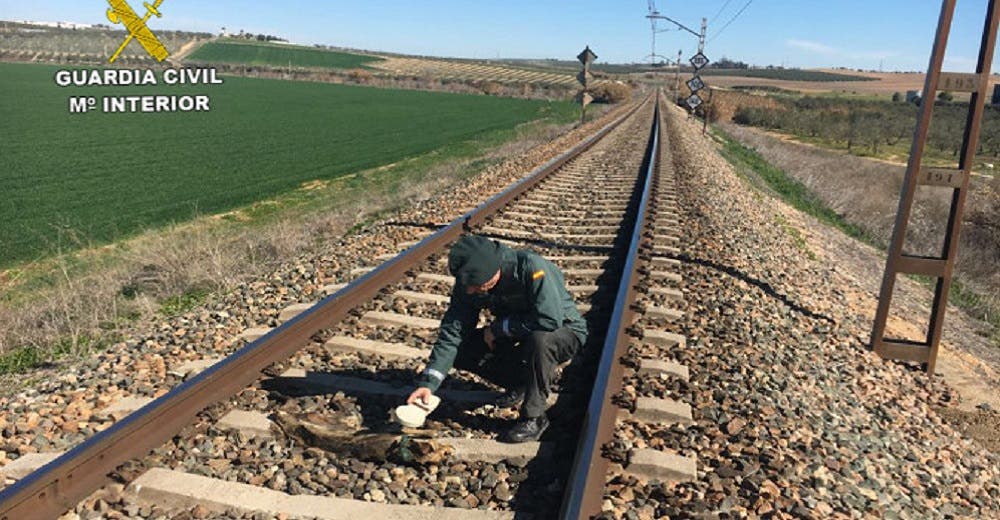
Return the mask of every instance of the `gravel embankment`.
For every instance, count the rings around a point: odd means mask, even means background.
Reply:
[[[743,144],[805,186],[847,222],[858,227],[880,244],[888,244],[893,228],[905,166],[793,141],[761,129],[724,123],[721,128]],[[965,213],[956,267],[956,278],[964,287],[986,297],[976,314],[983,314],[992,294],[994,301],[1000,294],[1000,246],[997,241],[996,226],[989,225],[1000,212],[1000,180],[991,187],[984,177],[977,175],[973,180]],[[983,377],[1000,380],[1000,343],[990,323],[964,318],[963,313],[952,305],[947,312],[942,340],[950,350],[964,352],[981,360],[988,369],[979,371]],[[907,248],[913,254],[939,255],[944,233],[941,223],[946,223],[951,200],[947,191],[925,188],[918,190],[910,227],[914,235],[908,239]],[[911,316],[929,315],[933,292],[903,275],[898,281],[892,308]],[[865,258],[865,248],[851,247],[851,269],[860,272],[859,278],[864,289],[878,294],[886,255],[884,245],[874,261]]]
[[[952,405],[956,398],[939,377],[929,378],[914,368],[882,361],[866,350],[870,318],[852,310],[834,268],[811,259],[775,219],[778,202],[754,192],[718,154],[698,126],[671,110],[668,127],[678,178],[684,230],[682,240],[685,292],[689,294],[681,329],[688,339],[687,349],[672,354],[691,369],[691,383],[666,389],[639,385],[635,392],[691,399],[696,425],[652,428],[629,424],[620,428],[619,438],[697,457],[701,477],[695,482],[677,485],[641,482],[620,476],[609,481],[607,517],[619,518],[687,517],[707,515],[720,518],[855,517],[918,518],[1000,518],[1000,457],[956,433],[933,408]]]

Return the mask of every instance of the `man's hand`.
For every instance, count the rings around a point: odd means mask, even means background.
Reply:
[[[410,394],[407,400],[407,404],[413,404],[419,400],[421,404],[426,405],[429,403],[429,399],[432,395],[430,389],[423,387],[419,387]]]
[[[495,337],[490,326],[484,327],[483,336],[484,341],[490,350],[493,350],[494,348]]]

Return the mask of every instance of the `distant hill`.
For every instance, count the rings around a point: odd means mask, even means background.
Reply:
[[[80,24],[60,23],[64,26],[47,26],[17,22],[0,21],[0,52],[16,61],[52,61],[64,63],[82,63],[105,62],[124,40],[127,35],[126,30],[101,26],[85,27]],[[167,30],[158,30],[154,33],[172,55],[192,41],[211,38],[212,34]],[[123,63],[153,61],[139,44],[129,44],[122,53]]]

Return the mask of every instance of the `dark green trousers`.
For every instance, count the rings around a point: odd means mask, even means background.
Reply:
[[[483,329],[478,329],[460,344],[454,365],[456,368],[472,372],[489,381],[510,390],[523,389],[526,395],[520,411],[521,418],[532,418],[540,416],[545,412],[556,368],[573,357],[580,348],[580,341],[569,327],[562,327],[554,331],[536,331],[517,341],[504,338],[497,339],[493,350],[489,349],[483,338]]]

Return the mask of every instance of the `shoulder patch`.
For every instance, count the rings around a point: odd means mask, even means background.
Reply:
[[[543,277],[545,275],[544,270],[537,270],[539,271],[535,271],[532,275],[532,280],[536,280]]]

